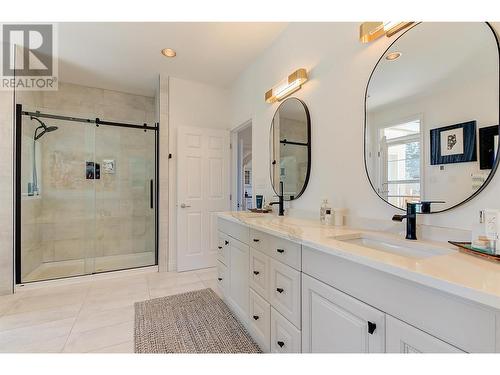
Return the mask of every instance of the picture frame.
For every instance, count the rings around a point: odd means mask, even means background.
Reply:
[[[492,169],[495,163],[496,157],[498,150],[499,124],[492,126],[484,127],[479,129],[479,143],[480,165],[480,170],[488,170]]]
[[[476,128],[476,122],[475,120],[429,130],[430,132],[431,165],[438,165],[455,163],[472,162],[477,161]]]

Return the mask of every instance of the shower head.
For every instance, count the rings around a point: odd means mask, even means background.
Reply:
[[[58,127],[56,126],[51,126],[47,127],[39,118],[32,116],[29,119],[38,121],[40,124],[40,126],[35,129],[34,138],[35,141],[41,138],[45,133],[54,131],[58,129]],[[38,134],[38,130],[41,129],[43,130]]]

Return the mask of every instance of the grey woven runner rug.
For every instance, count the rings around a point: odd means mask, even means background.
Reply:
[[[261,351],[242,325],[233,315],[225,303],[210,288],[196,291],[165,297],[135,303],[135,323],[134,336],[136,353],[260,353]]]

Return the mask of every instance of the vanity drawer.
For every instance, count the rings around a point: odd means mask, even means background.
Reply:
[[[301,328],[301,281],[300,272],[292,268],[273,259],[270,260],[270,283],[269,300],[272,306],[297,327]]]
[[[250,250],[250,258],[249,281],[250,287],[252,288],[264,298],[269,299],[269,287],[270,265],[270,258],[266,255],[252,248]]]
[[[219,231],[218,234],[218,243],[217,256],[217,260],[221,262],[225,265],[227,266],[229,264],[230,248],[229,243],[230,237],[224,233]]]
[[[271,334],[270,351],[274,353],[301,353],[301,332],[278,312],[275,309],[271,307]]]
[[[249,229],[246,225],[236,223],[219,217],[218,220],[218,230],[246,244],[249,244]]]
[[[217,283],[224,296],[227,296],[229,293],[229,274],[228,269],[226,265],[219,261],[217,261]]]
[[[254,248],[259,250],[275,259],[288,265],[297,270],[301,271],[301,245],[297,243],[270,235],[250,228],[250,245]]]
[[[253,337],[264,352],[269,352],[270,338],[270,327],[271,311],[270,304],[261,297],[254,291],[250,288],[249,299],[250,297],[249,314],[249,320],[253,335]]]

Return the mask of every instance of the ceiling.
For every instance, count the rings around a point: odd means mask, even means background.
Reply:
[[[248,65],[264,51],[286,27],[285,23],[153,23],[58,23],[59,77],[60,81],[150,96],[154,94],[158,74],[164,74],[223,87],[228,87]],[[159,53],[164,48],[173,48],[177,53],[177,57],[169,59]]]
[[[372,111],[417,96],[437,91],[445,87],[463,85],[484,75],[494,76],[498,67],[498,51],[494,35],[485,23],[439,23],[427,22],[418,25],[407,32],[389,48],[388,53],[398,51],[403,54],[399,59],[389,62],[383,57],[375,69],[368,86],[367,110]]]

